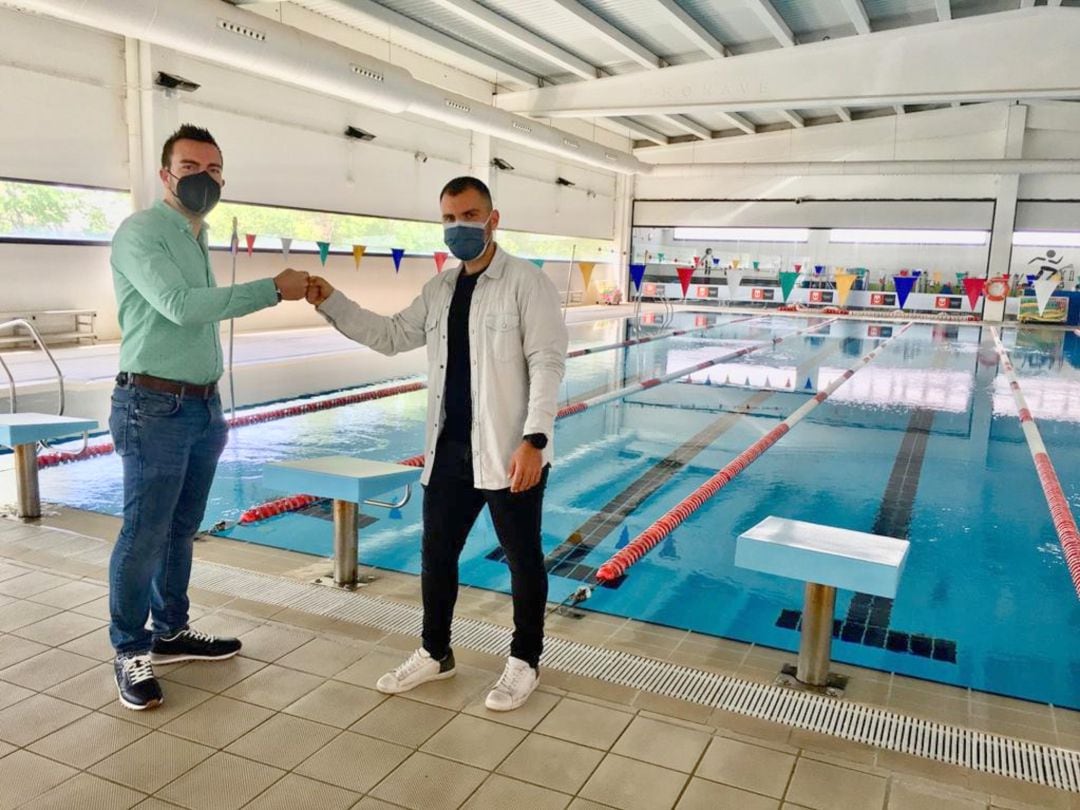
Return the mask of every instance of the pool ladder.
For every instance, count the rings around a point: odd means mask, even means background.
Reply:
[[[57,416],[64,415],[66,402],[65,397],[65,384],[63,374],[55,358],[38,331],[28,320],[18,318],[0,323],[0,330],[12,327],[20,327],[26,329],[37,346],[46,355],[56,374],[58,386],[58,397]],[[13,414],[17,412],[17,391],[14,377],[9,367],[0,353],[0,366],[3,370],[8,380],[9,397],[9,411]],[[88,445],[88,434],[84,433],[83,451]],[[44,448],[48,449],[48,444],[43,441],[38,443]]]

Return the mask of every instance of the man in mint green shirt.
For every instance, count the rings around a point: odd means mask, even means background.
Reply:
[[[111,260],[121,328],[120,372],[112,399],[110,429],[124,468],[124,522],[110,561],[110,638],[117,653],[114,668],[120,702],[129,709],[142,710],[161,704],[163,697],[151,665],[191,660],[219,660],[234,656],[241,647],[238,639],[214,637],[188,629],[188,590],[194,537],[202,520],[215,470],[228,433],[216,384],[223,371],[219,322],[305,296],[308,274],[287,269],[275,277],[218,289],[210,264],[205,216],[218,201],[223,184],[221,151],[208,131],[185,124],[164,144],[160,174],[165,199],[127,218],[115,234]]]

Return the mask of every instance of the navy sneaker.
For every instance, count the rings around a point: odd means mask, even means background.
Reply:
[[[156,638],[153,643],[150,658],[153,664],[169,664],[194,660],[223,660],[233,657],[240,651],[242,644],[237,638],[219,638],[190,629],[185,628],[171,637]]]
[[[139,711],[156,707],[163,702],[163,695],[159,684],[154,674],[150,656],[146,655],[129,654],[117,656],[113,662],[120,703],[129,709]]]

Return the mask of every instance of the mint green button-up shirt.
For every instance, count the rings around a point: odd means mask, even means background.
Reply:
[[[153,207],[128,217],[117,230],[112,245],[111,262],[121,330],[120,370],[196,384],[216,382],[224,372],[219,327],[220,321],[250,313],[277,304],[276,286],[271,278],[218,289],[210,264],[205,224],[196,238],[188,218],[159,200]]]

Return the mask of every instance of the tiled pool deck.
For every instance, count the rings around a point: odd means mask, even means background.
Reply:
[[[482,701],[504,660],[459,648],[457,677],[390,699],[372,690],[374,680],[416,645],[416,638],[383,633],[368,626],[193,589],[193,625],[203,631],[241,635],[244,652],[232,661],[159,668],[166,699],[158,710],[137,714],[118,705],[109,661],[106,572],[100,560],[117,527],[114,519],[68,510],[33,525],[0,518],[0,808],[231,810],[235,808],[412,808],[635,810],[791,809],[842,810],[1080,808],[1080,795],[962,768],[546,669],[541,689],[522,710],[502,715],[486,711]],[[853,677],[848,698],[931,719],[1070,748],[1080,748],[1080,714],[871,671],[837,667]],[[771,681],[786,653],[589,613],[582,619],[551,616],[549,634],[755,681]],[[196,559],[303,582],[323,572],[327,563],[308,556],[219,539],[198,542]],[[458,614],[509,626],[509,598],[465,587]],[[382,571],[365,593],[416,605],[419,594],[418,578]]]

